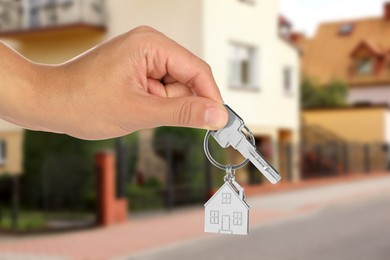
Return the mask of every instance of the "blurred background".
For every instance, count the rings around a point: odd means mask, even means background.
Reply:
[[[0,256],[5,259],[231,259],[239,257],[248,259],[390,259],[389,202],[390,179],[388,175],[390,164],[390,2],[383,0],[310,1],[306,0],[74,0],[0,0],[0,39],[34,62],[49,64],[63,63],[104,41],[141,25],[153,26],[209,63],[226,103],[240,115],[254,134],[257,148],[282,174],[282,182],[273,186],[250,164],[237,172],[237,180],[246,190],[251,208],[251,235],[245,238],[203,235],[203,205],[223,183],[223,172],[212,166],[204,155],[203,146],[204,130],[167,127],[140,131],[119,139],[103,141],[84,141],[63,135],[25,130],[0,120]],[[209,144],[212,155],[223,164],[240,162],[242,157],[231,149],[222,149],[213,141]]]

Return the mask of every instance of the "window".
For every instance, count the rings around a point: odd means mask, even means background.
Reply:
[[[255,4],[255,0],[239,0],[240,2],[248,4],[253,4],[251,5]]]
[[[70,7],[75,4],[75,0],[29,0],[28,4],[25,3],[27,11],[26,12],[28,24],[31,28],[37,28],[43,26],[47,26],[56,25],[61,22],[61,17],[66,16],[65,9]]]
[[[222,204],[231,204],[231,194],[229,193],[222,193]]]
[[[283,83],[284,91],[288,93],[291,93],[292,91],[292,69],[289,67],[285,67],[283,70]]]
[[[257,50],[255,47],[243,45],[242,44],[230,43],[229,48],[229,77],[228,82],[231,87],[237,88],[252,89],[256,89],[257,85]]]
[[[240,212],[233,212],[233,225],[241,226],[242,224],[242,213]]]
[[[6,161],[6,142],[4,140],[0,140],[0,165],[4,165]]]
[[[360,58],[357,63],[356,72],[363,75],[370,74],[373,72],[373,60],[370,58]]]
[[[339,28],[339,34],[342,35],[347,35],[351,33],[353,29],[353,24],[351,23],[346,23],[342,24]]]
[[[210,211],[210,224],[219,224],[219,212],[214,210]]]
[[[0,1],[0,29],[5,31],[6,30],[12,30],[16,29],[21,25],[23,16],[22,15],[22,9],[20,1]]]

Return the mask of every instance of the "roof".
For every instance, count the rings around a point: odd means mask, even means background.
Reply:
[[[279,15],[278,20],[279,18],[279,27],[288,27],[288,32],[285,33],[279,32],[279,36],[282,42],[286,43],[287,45],[291,47],[295,50],[299,52],[300,55],[301,51],[298,45],[296,44],[295,40],[296,33],[295,33],[291,31],[292,27],[293,27],[291,22],[284,16],[283,15]]]
[[[379,57],[383,57],[387,54],[386,53],[385,49],[369,40],[363,40],[355,47],[350,55],[352,57],[354,57],[358,55],[360,50],[363,49],[365,49],[369,51],[371,55],[373,55]]]
[[[244,206],[248,209],[250,208],[248,204],[247,204],[245,200],[240,198],[237,191],[236,190],[230,182],[225,182],[215,193],[204,205],[206,207],[209,203],[210,202],[215,198],[217,194],[223,190],[225,186],[227,186],[237,198],[240,202],[241,201]]]
[[[311,39],[300,39],[298,43],[303,52],[301,68],[304,75],[317,80],[321,83],[327,83],[333,80],[342,80],[351,86],[390,85],[390,61],[389,57],[390,51],[390,20],[387,20],[382,17],[375,18],[367,18],[356,20],[351,20],[332,22],[321,24],[315,36]],[[382,55],[381,65],[376,67],[376,73],[365,75],[358,75],[351,73],[353,58],[351,56],[359,48],[366,48],[375,55]],[[351,31],[344,34],[340,33],[340,28],[347,24],[351,24]]]

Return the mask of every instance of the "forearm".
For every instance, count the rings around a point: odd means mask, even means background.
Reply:
[[[31,102],[29,97],[32,91],[33,77],[32,64],[22,57],[17,53],[4,44],[0,42],[0,65],[0,117],[8,121],[19,121],[19,119],[14,120],[16,115],[17,118],[26,117],[26,112],[23,107],[26,102]]]
[[[226,125],[228,117],[227,111],[222,105],[223,101],[209,66],[202,60],[175,42],[150,27],[139,27],[103,43],[66,63],[54,66],[34,64],[0,42],[0,118],[29,129],[63,133],[83,139],[104,139],[122,136],[137,130],[165,125],[218,129]]]
[[[42,73],[39,72],[39,65],[34,64],[26,59],[18,53],[7,46],[0,41],[0,118],[9,122],[31,129],[41,129],[36,125],[40,125],[35,121],[39,120],[40,110],[38,106],[36,97],[38,86],[41,81]]]

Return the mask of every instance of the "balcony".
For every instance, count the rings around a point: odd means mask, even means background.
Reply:
[[[73,34],[76,32],[83,33],[101,33],[105,31],[106,25],[106,10],[104,0],[0,0],[0,37],[4,38],[8,38],[16,40],[23,40],[24,38],[39,37],[54,33],[58,34],[60,32]]]

